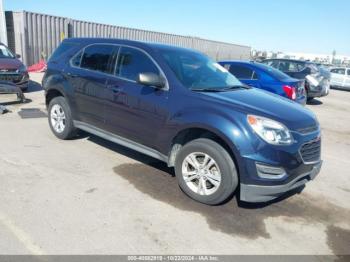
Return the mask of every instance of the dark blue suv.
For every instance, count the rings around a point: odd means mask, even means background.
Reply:
[[[73,138],[79,128],[108,140],[138,151],[167,163],[169,167],[174,167],[178,182],[183,191],[192,198],[205,204],[214,205],[222,203],[239,191],[241,200],[249,202],[263,202],[271,200],[292,189],[302,186],[318,174],[321,166],[321,145],[319,124],[312,112],[287,99],[244,85],[224,68],[206,56],[196,51],[164,45],[112,39],[65,39],[49,60],[48,68],[43,81],[48,109],[49,124],[54,134],[61,139]]]
[[[218,63],[227,69],[231,73],[235,76],[242,82],[250,86],[268,91],[290,99],[300,104],[305,105],[307,100],[305,88],[305,81],[296,79],[291,77],[284,73],[274,68],[260,63],[243,61],[223,61]]]

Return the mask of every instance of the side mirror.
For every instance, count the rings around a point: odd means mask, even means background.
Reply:
[[[152,73],[140,73],[138,77],[137,82],[143,85],[147,86],[151,86],[162,89],[163,88],[164,88],[166,83],[165,82],[164,78],[156,74]]]
[[[17,54],[15,55],[17,59],[21,58],[21,55]]]

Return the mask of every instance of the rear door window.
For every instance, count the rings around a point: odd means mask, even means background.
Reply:
[[[158,68],[148,55],[142,51],[134,48],[126,47],[121,47],[118,57],[117,66],[116,65],[115,75],[119,77],[133,81],[137,81],[138,77],[140,73],[153,73],[159,75],[161,74]]]
[[[112,45],[97,44],[93,45],[92,45],[85,48],[81,61],[80,67],[82,68],[105,73],[112,73],[112,70],[111,65],[113,62],[113,56],[114,52],[118,47]]]
[[[347,70],[347,75],[350,76],[350,69]]]
[[[247,67],[239,65],[231,65],[229,70],[233,75],[239,79],[247,79],[251,80],[253,78],[254,72],[253,70]]]

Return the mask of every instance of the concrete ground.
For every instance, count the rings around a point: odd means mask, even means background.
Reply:
[[[292,195],[282,201],[267,206],[257,205],[238,205],[235,199],[222,206],[210,207],[192,201],[180,191],[172,172],[164,164],[135,152],[93,136],[86,135],[71,141],[60,141],[50,131],[45,114],[44,96],[39,84],[34,82],[26,96],[32,101],[23,105],[4,102],[12,112],[0,116],[0,254],[7,254],[291,254],[350,254],[350,92],[332,90],[329,96],[315,101],[307,107],[316,113],[322,126],[324,167],[316,180],[308,184],[302,193]],[[32,74],[32,80],[40,82],[41,74]],[[9,101],[10,97],[1,95],[0,102]]]

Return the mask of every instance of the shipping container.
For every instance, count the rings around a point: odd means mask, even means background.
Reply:
[[[27,65],[32,65],[42,59],[47,59],[64,38],[75,37],[92,37],[115,38],[162,43],[183,47],[196,49],[217,60],[235,59],[244,60],[249,59],[251,50],[249,46],[238,45],[216,41],[208,40],[195,37],[177,35],[123,27],[76,20],[68,18],[61,17],[24,11],[19,12],[5,11],[9,48],[17,54],[21,55],[23,62]]]

